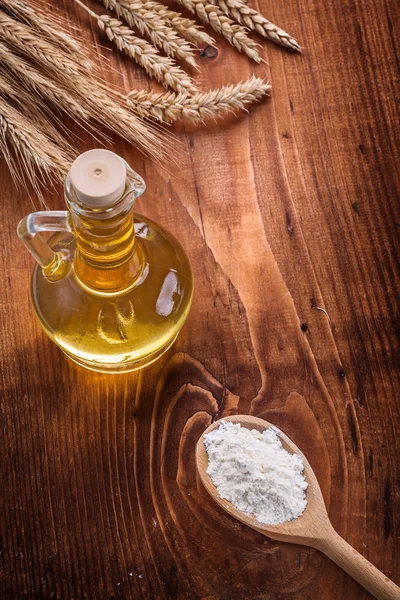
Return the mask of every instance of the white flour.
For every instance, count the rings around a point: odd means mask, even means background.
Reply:
[[[208,456],[209,465],[207,471],[216,487],[220,497],[229,501],[238,509],[248,514],[253,514],[260,523],[274,525],[295,519],[302,515],[306,506],[305,492],[307,485],[303,473],[303,462],[300,456],[291,454],[284,449],[274,427],[267,429],[261,433],[254,429],[250,430],[237,424],[222,421],[220,426],[203,437]]]

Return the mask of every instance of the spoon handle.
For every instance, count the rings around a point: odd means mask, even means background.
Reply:
[[[400,588],[367,560],[333,530],[323,539],[319,540],[318,549],[325,554],[379,600],[400,600]]]

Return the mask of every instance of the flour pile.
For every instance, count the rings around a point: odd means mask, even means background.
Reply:
[[[261,433],[255,429],[250,430],[236,423],[222,421],[220,426],[203,437],[208,456],[208,473],[217,489],[219,496],[231,502],[237,509],[255,517],[260,523],[274,525],[295,519],[302,515],[307,504],[305,493],[307,486],[303,473],[304,467],[301,456],[288,453],[283,447],[275,429],[270,427]]]

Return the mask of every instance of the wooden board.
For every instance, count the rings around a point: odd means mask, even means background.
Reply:
[[[310,0],[277,2],[262,0],[257,8],[297,37],[305,49],[303,56],[294,56],[266,42],[261,51],[269,66],[256,67],[221,40],[217,58],[200,57],[201,71],[196,77],[203,89],[246,78],[253,72],[269,75],[273,88],[272,97],[250,113],[198,132],[180,131],[181,155],[179,172],[160,168],[118,139],[114,147],[147,181],[148,188],[137,207],[172,231],[188,250],[197,284],[192,312],[175,346],[161,362],[138,374],[111,376],[90,373],[72,365],[42,333],[32,314],[28,283],[33,264],[14,233],[19,219],[33,209],[29,197],[14,188],[5,166],[1,164],[2,282],[0,309],[1,398],[0,591],[1,599],[96,599],[261,600],[286,598],[361,599],[370,596],[317,550],[270,541],[224,514],[203,490],[195,472],[194,449],[199,435],[215,419],[241,411],[262,417],[282,428],[307,456],[318,477],[336,530],[396,583],[400,585],[400,535],[399,280],[400,232],[398,122],[396,107],[396,0]],[[106,78],[127,88],[152,86],[134,65],[98,46],[96,51],[110,58],[102,64]],[[58,0],[85,38],[91,39],[88,18],[70,2]],[[62,195],[49,192],[45,198],[52,209],[63,208]]]

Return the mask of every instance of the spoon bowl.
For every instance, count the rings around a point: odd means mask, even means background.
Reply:
[[[223,509],[238,520],[265,535],[275,540],[310,546],[320,550],[328,556],[377,598],[381,600],[400,600],[400,588],[391,581],[382,573],[338,535],[330,522],[318,481],[306,457],[288,436],[272,424],[259,418],[247,415],[235,415],[222,419],[226,422],[238,423],[243,427],[260,431],[271,428],[277,433],[284,449],[290,453],[299,455],[303,459],[305,480],[308,484],[306,492],[307,505],[302,515],[294,520],[277,525],[261,524],[253,515],[249,515],[238,509],[230,502],[220,497],[211,477],[207,474],[208,462],[208,456],[204,441],[204,436],[219,427],[222,421],[216,421],[207,428],[198,441],[196,448],[196,465],[201,480],[206,490]]]
[[[243,427],[250,429],[255,429],[261,432],[271,427],[276,431],[284,449],[290,453],[300,455],[303,461],[305,478],[308,484],[306,492],[307,504],[304,512],[298,519],[277,525],[261,524],[253,515],[249,515],[238,509],[228,501],[220,497],[211,478],[207,473],[208,457],[203,438],[207,434],[220,426],[221,422],[217,421],[210,425],[198,441],[196,449],[196,462],[199,475],[205,488],[218,504],[227,512],[240,521],[273,539],[281,541],[287,541],[287,536],[291,537],[290,541],[298,544],[311,545],[310,541],[319,537],[322,527],[331,527],[320,487],[313,471],[305,456],[295,444],[281,431],[270,423],[259,418],[246,415],[235,415],[222,419],[226,422],[239,423]]]

